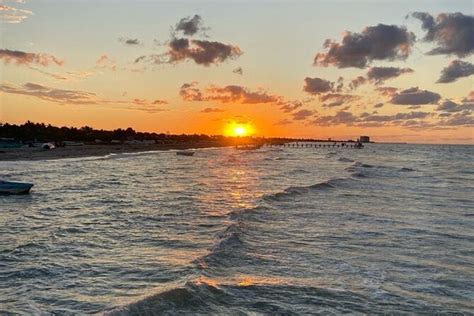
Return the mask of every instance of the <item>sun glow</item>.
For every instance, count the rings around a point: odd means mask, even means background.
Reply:
[[[225,134],[229,136],[240,137],[253,136],[251,135],[255,132],[252,126],[248,123],[234,122],[227,124],[225,131]]]

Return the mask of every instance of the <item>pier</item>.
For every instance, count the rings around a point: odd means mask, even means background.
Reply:
[[[302,143],[298,142],[292,142],[288,143],[264,143],[263,145],[264,147],[297,148],[331,148],[354,149],[360,149],[365,148],[363,144],[359,142],[335,142],[330,144],[328,143],[316,143],[306,142]]]

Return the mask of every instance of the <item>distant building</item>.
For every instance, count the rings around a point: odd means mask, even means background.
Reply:
[[[370,137],[368,136],[360,136],[360,139],[359,139],[361,143],[370,143]]]

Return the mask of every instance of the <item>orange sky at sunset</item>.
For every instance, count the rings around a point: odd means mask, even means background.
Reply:
[[[383,6],[377,1],[296,2],[192,1],[175,2],[165,1],[99,1],[95,3],[83,1],[17,1],[1,0],[0,5],[1,48],[0,123],[44,122],[59,126],[89,126],[106,129],[131,127],[141,131],[235,135],[241,126],[239,133],[260,136],[354,139],[369,134],[374,141],[445,143],[474,143],[474,102],[473,73],[474,33],[471,1],[385,1]]]

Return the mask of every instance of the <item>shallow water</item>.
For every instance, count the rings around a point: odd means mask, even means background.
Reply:
[[[36,183],[28,196],[0,196],[0,313],[43,313],[179,314],[214,313],[238,314],[379,313],[410,313],[471,312],[474,308],[474,204],[474,178],[474,146],[409,145],[369,144],[364,150],[309,148],[263,148],[257,151],[240,151],[228,148],[198,150],[194,157],[176,156],[173,151],[114,155],[98,158],[27,162],[0,162],[0,178]]]

